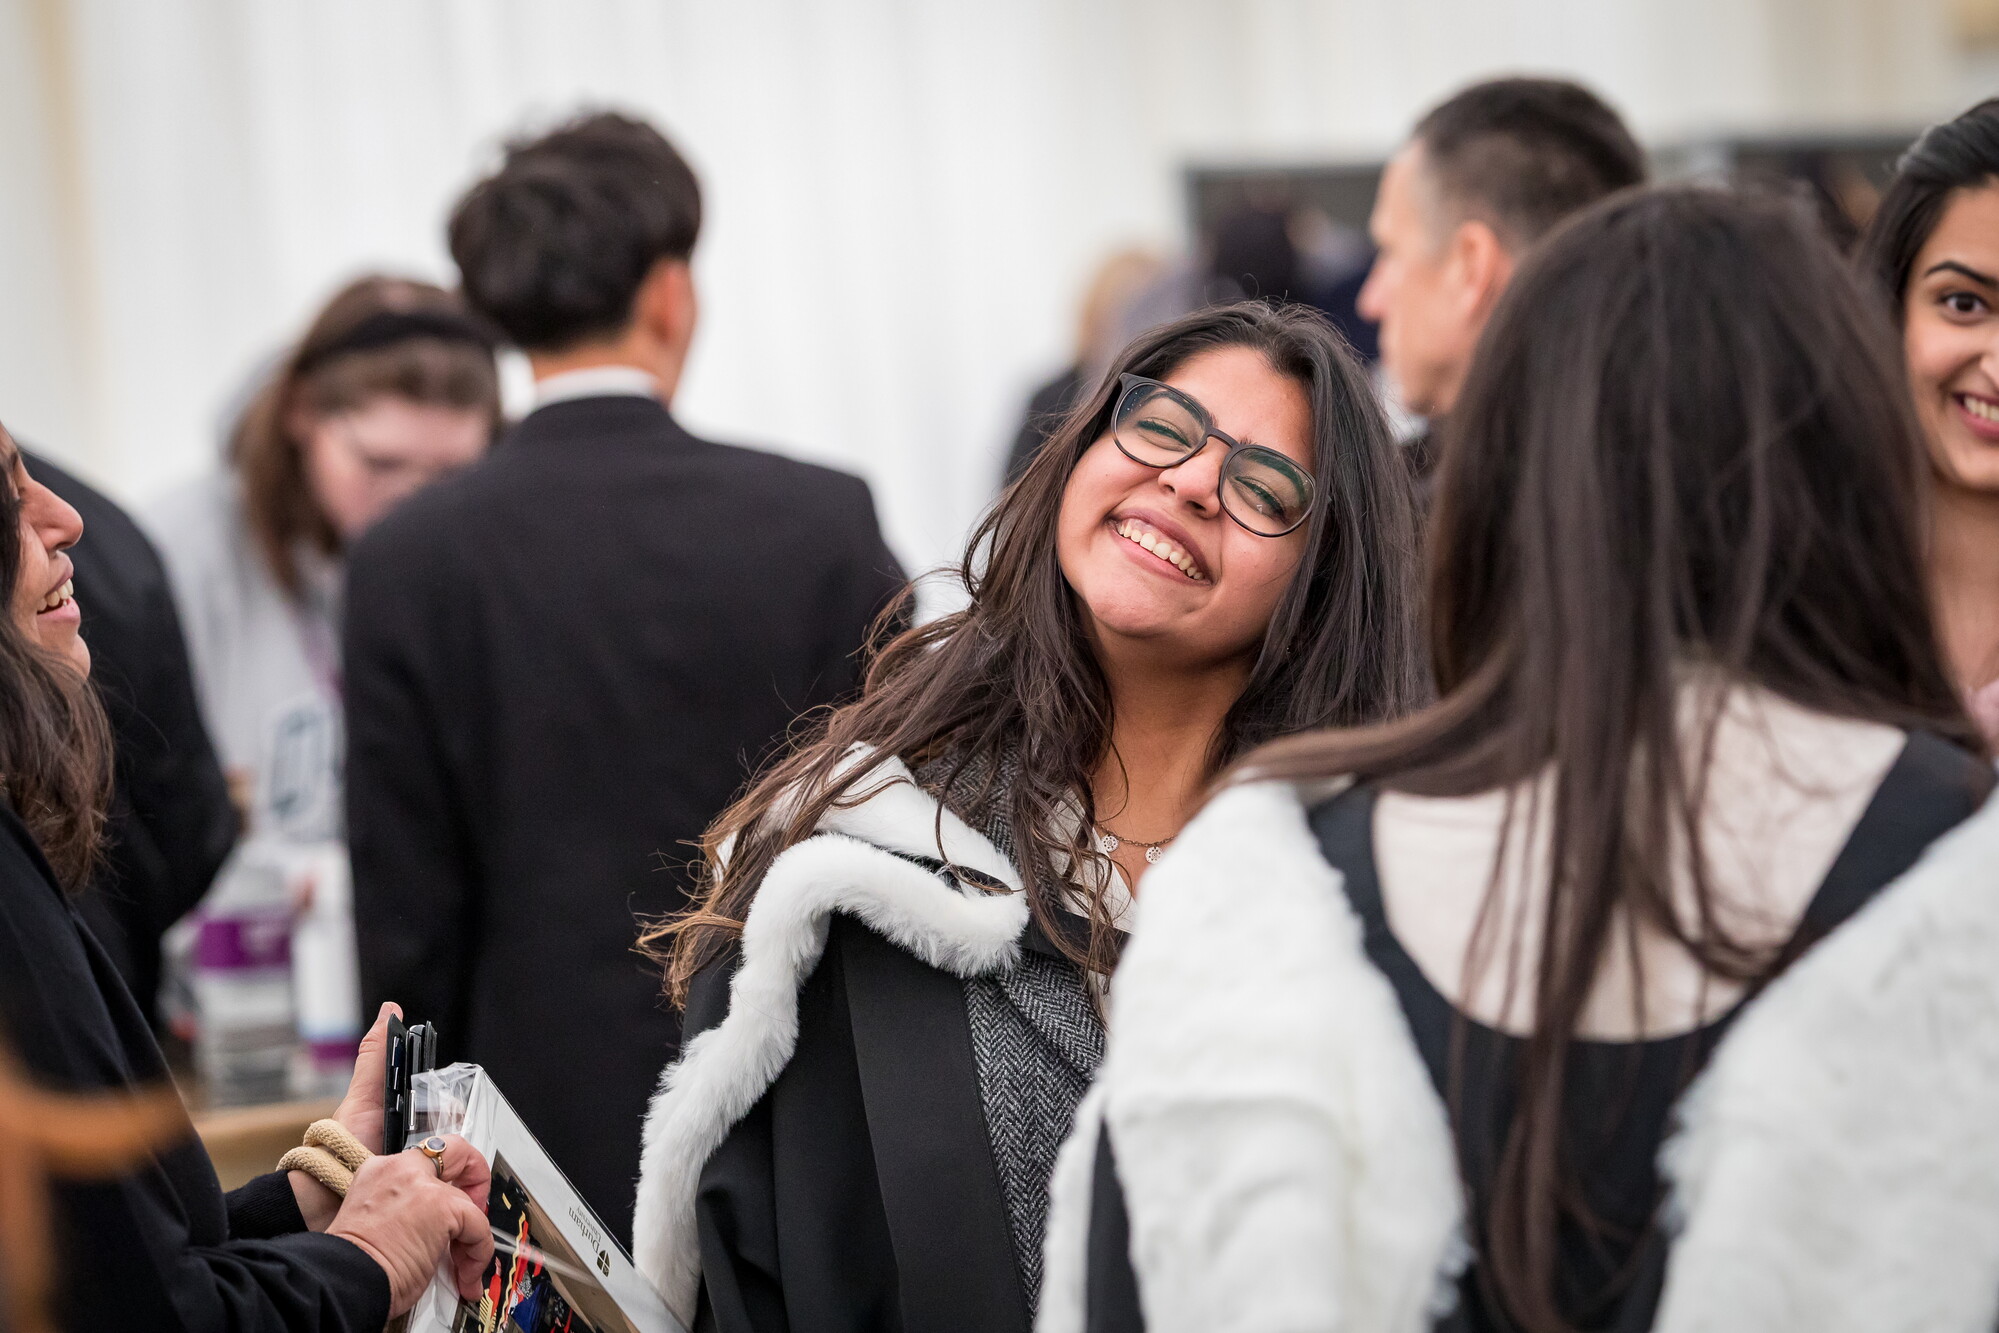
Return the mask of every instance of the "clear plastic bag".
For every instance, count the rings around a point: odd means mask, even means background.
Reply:
[[[413,1112],[413,1130],[410,1141],[415,1142],[429,1135],[453,1133],[471,1138],[468,1128],[473,1108],[473,1093],[482,1073],[479,1066],[463,1062],[417,1074],[411,1078],[411,1097]]]

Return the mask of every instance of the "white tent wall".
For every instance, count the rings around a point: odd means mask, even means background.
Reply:
[[[451,200],[509,135],[586,104],[625,106],[657,118],[701,173],[709,209],[697,263],[704,317],[678,410],[692,428],[837,464],[870,478],[892,542],[912,567],[950,558],[993,486],[1000,448],[1029,385],[1065,359],[1075,294],[1094,261],[1128,239],[1176,240],[1182,209],[1178,171],[1187,160],[1297,159],[1384,151],[1426,104],[1473,77],[1519,69],[1574,74],[1600,88],[1650,140],[1717,131],[1915,125],[1951,112],[1969,93],[1956,43],[1962,0],[710,0],[0,0],[0,419],[134,500],[215,462],[222,416],[253,370],[343,277],[382,268],[448,280],[441,221]]]

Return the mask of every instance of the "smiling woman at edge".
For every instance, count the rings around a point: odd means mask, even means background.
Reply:
[[[883,1328],[1026,1333],[1037,1296],[1048,1171],[1103,1046],[1094,987],[1115,963],[1118,919],[1154,848],[1170,842],[1218,770],[1259,742],[1312,727],[1396,717],[1423,698],[1410,589],[1415,539],[1411,487],[1363,373],[1331,326],[1311,311],[1249,303],[1200,313],[1145,335],[1130,347],[974,533],[964,567],[969,606],[891,642],[871,670],[863,698],[831,715],[719,821],[706,840],[707,893],[691,912],[648,933],[686,1010],[687,1045],[649,1113],[634,1236],[639,1266],[690,1324],[722,1330]]]
[[[454,1134],[436,1165],[419,1153],[376,1155],[361,1166],[343,1199],[301,1171],[274,1171],[224,1195],[206,1151],[176,1103],[159,1114],[157,1150],[101,1179],[68,1161],[47,1188],[45,1235],[57,1326],[103,1333],[171,1328],[189,1331],[280,1327],[300,1333],[364,1333],[409,1310],[448,1254],[459,1291],[475,1296],[492,1247],[483,1209],[489,1172],[482,1156]],[[76,509],[31,477],[10,434],[0,429],[0,804],[0,1051],[32,1084],[61,1094],[119,1092],[170,1085],[167,1066],[141,1010],[76,910],[73,895],[87,882],[99,849],[111,764],[109,729],[87,679],[90,667],[67,551],[84,535]],[[383,1024],[378,1022],[335,1119],[371,1149],[380,1146]]]
[[[1861,261],[1890,297],[1902,331],[1911,392],[1930,447],[1934,487],[1929,559],[1939,625],[1950,664],[1987,739],[1999,744],[1999,99],[1984,102],[1921,135],[1901,161],[1861,246]]]

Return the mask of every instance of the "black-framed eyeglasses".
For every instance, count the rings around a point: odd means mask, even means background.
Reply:
[[[1218,495],[1224,512],[1241,527],[1255,535],[1280,538],[1309,519],[1316,489],[1311,474],[1288,456],[1265,446],[1243,444],[1217,428],[1210,413],[1195,399],[1159,381],[1128,373],[1120,375],[1122,388],[1113,417],[1113,439],[1120,451],[1134,462],[1161,470],[1185,463],[1200,453],[1211,438],[1221,441],[1227,450],[1218,480]]]

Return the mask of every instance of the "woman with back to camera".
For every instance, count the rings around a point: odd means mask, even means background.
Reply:
[[[1043,1332],[1140,1328],[1530,1329],[1988,1330],[1999,1305],[1999,806],[1982,809],[1993,775],[1938,649],[1919,548],[1927,465],[1884,323],[1830,245],[1791,207],[1685,188],[1619,195],[1570,223],[1521,269],[1485,336],[1444,444],[1429,555],[1431,640],[1440,701],[1400,723],[1288,739],[1251,756],[1149,881],[1113,993],[1106,1063],[1056,1174]]]
[[[436,1164],[415,1152],[364,1161],[342,1199],[303,1171],[274,1172],[224,1196],[208,1157],[183,1115],[175,1115],[173,1140],[125,1175],[77,1181],[57,1162],[47,1219],[32,1219],[34,1159],[10,1162],[11,1221],[43,1228],[15,1243],[43,1242],[54,1255],[55,1319],[73,1333],[139,1330],[373,1333],[413,1304],[449,1251],[461,1290],[473,1296],[492,1245],[483,1210],[488,1168],[475,1149],[451,1136]],[[0,431],[0,645],[0,1044],[7,1066],[43,1089],[64,1094],[168,1085],[167,1069],[145,1018],[103,950],[82,923],[73,901],[95,863],[109,781],[108,728],[86,678],[89,667],[67,553],[83,531],[75,510],[29,476],[11,437]],[[381,1024],[335,1118],[365,1146],[381,1146]]]
[[[653,933],[686,1014],[686,1054],[667,1074],[649,1117],[634,1234],[639,1265],[685,1319],[704,1330],[1027,1330],[1036,1301],[1048,1169],[1102,1048],[1096,997],[1114,962],[1123,905],[1217,771],[1260,741],[1315,725],[1393,717],[1421,700],[1408,587],[1413,525],[1410,489],[1362,372],[1324,318],[1303,309],[1242,304],[1196,314],[1143,336],[1125,352],[973,534],[965,567],[969,606],[895,639],[872,666],[862,699],[835,712],[721,819],[706,840],[708,892],[692,913]]]
[[[1902,332],[1910,387],[1929,445],[1934,493],[1929,561],[1947,659],[1988,739],[1999,745],[1999,100],[1990,100],[1924,133],[1903,157],[1862,242],[1861,262],[1890,297]]]

